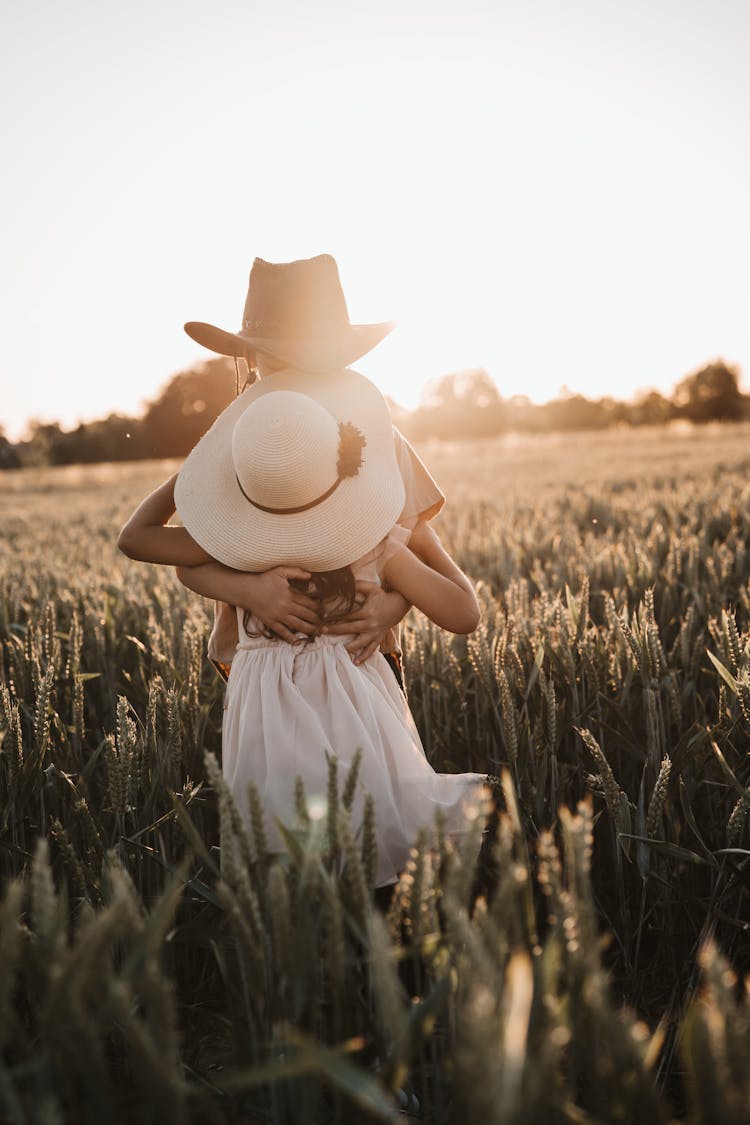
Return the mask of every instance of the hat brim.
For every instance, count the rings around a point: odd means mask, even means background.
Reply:
[[[203,322],[186,322],[184,331],[199,344],[219,354],[229,356],[243,356],[253,350],[270,355],[298,369],[318,373],[346,367],[377,346],[395,327],[395,322],[341,326],[319,338],[314,336],[297,339],[265,337],[248,333],[232,333]]]
[[[279,373],[246,389],[218,418],[186,459],[175,484],[175,504],[181,520],[193,538],[216,560],[239,571],[263,571],[279,565],[295,565],[314,572],[333,570],[350,564],[369,553],[395,525],[406,499],[396,456],[391,420],[385,400],[375,386],[359,373],[348,371],[343,379],[339,370],[316,376],[314,382],[292,371]],[[238,485],[232,454],[232,430],[245,411],[262,395],[280,390],[295,390],[313,396],[340,422],[351,422],[367,436],[362,465],[355,477],[344,479],[326,500],[306,512],[279,515],[261,511],[248,501]]]

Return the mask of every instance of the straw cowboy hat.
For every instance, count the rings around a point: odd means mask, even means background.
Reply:
[[[318,372],[344,368],[376,346],[393,328],[393,322],[358,325],[351,325],[336,262],[330,255],[324,255],[285,263],[270,263],[256,257],[251,270],[241,329],[234,333],[203,322],[187,322],[184,327],[189,336],[202,345],[223,355],[244,356],[253,350],[268,354],[299,370]]]
[[[352,563],[371,551],[396,523],[405,499],[403,482],[397,463],[391,420],[384,397],[368,379],[353,371],[342,378],[339,370],[315,375],[283,371],[248,388],[226,408],[188,456],[175,483],[175,505],[184,525],[199,545],[220,562],[239,570],[262,571],[278,565],[296,565],[314,572],[333,570]]]

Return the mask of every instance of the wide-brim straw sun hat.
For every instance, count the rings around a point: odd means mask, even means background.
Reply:
[[[241,328],[235,333],[204,322],[188,321],[184,327],[188,335],[198,343],[220,354],[237,357],[259,352],[267,354],[298,370],[320,372],[343,369],[375,347],[394,327],[392,322],[351,324],[336,262],[332,256],[325,254],[311,258],[284,263],[271,263],[256,257],[251,269]]]
[[[371,551],[396,523],[405,502],[404,486],[397,461],[390,415],[382,394],[367,378],[353,371],[310,375],[283,371],[246,389],[218,418],[188,456],[174,485],[176,509],[185,527],[200,546],[221,563],[238,570],[263,571],[279,565],[295,565],[314,572],[334,570],[353,563]]]

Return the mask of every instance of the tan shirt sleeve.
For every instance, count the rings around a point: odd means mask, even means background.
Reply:
[[[403,510],[397,522],[412,531],[418,522],[432,519],[442,508],[445,502],[445,497],[420,458],[403,435],[394,427],[394,439],[398,464],[405,485],[405,502]]]

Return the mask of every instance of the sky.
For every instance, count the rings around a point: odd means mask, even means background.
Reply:
[[[504,396],[523,394],[543,402],[561,390],[629,398],[652,386],[668,394],[679,379],[719,356],[741,367],[743,388],[750,391],[750,66],[750,5],[744,0],[320,0],[128,0],[4,0],[0,7],[0,215],[0,426],[15,439],[31,419],[73,423],[114,412],[139,413],[173,374],[210,356],[181,331],[184,320],[196,319],[238,329],[253,256],[279,262],[329,251],[337,258],[353,322],[396,319],[397,331],[356,366],[403,406],[415,406],[425,381],[452,371],[485,366]]]

